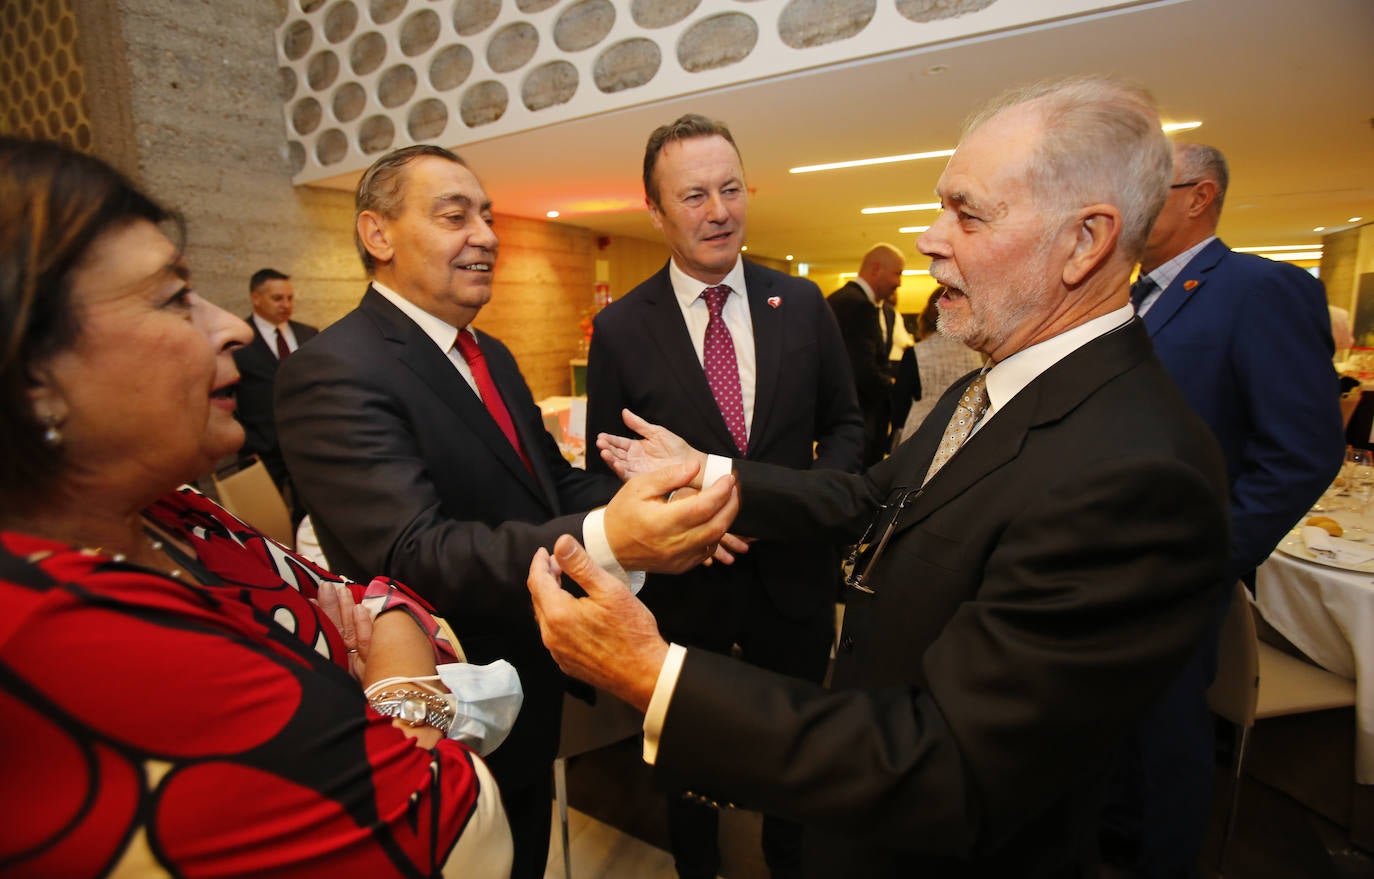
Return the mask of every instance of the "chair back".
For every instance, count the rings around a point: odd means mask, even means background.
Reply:
[[[221,506],[247,524],[289,549],[295,545],[289,510],[264,464],[254,456],[247,465],[238,465],[212,474],[212,483],[218,495]]]
[[[1216,675],[1207,693],[1208,703],[1212,711],[1239,727],[1246,728],[1253,726],[1256,716],[1260,682],[1257,632],[1248,589],[1243,583],[1237,582],[1219,637]]]

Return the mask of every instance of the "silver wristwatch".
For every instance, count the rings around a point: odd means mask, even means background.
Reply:
[[[395,717],[410,726],[428,725],[446,734],[454,719],[454,710],[449,700],[442,696],[417,690],[385,690],[371,698],[370,703],[374,710],[384,716]]]

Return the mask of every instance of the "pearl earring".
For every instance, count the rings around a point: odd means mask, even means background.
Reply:
[[[61,446],[63,441],[63,436],[58,426],[58,422],[56,417],[52,415],[44,416],[44,421],[45,429],[43,435],[43,440],[44,444],[52,448],[57,448]]]

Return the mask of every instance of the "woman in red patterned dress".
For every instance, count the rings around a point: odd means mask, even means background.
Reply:
[[[108,166],[55,144],[0,138],[0,607],[0,797],[7,814],[0,838],[0,873],[9,876],[506,876],[511,842],[494,782],[478,756],[441,732],[452,718],[441,692],[425,681],[455,650],[422,601],[393,581],[350,584],[273,543],[183,484],[203,474],[244,440],[233,414],[236,377],[231,351],[251,338],[246,324],[194,293],[178,248],[159,228],[170,216]],[[378,681],[383,689],[370,702],[363,688]]]

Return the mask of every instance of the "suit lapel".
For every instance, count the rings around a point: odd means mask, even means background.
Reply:
[[[1122,327],[1092,340],[1049,368],[1022,390],[973,435],[927,484],[898,525],[898,531],[911,527],[1017,456],[1031,430],[1064,417],[1103,385],[1149,356],[1152,349],[1142,322],[1134,320]],[[920,443],[907,451],[904,469],[909,484],[920,484],[961,391],[972,379],[972,373],[941,404],[931,414],[939,430],[918,432],[912,443]]]
[[[758,448],[757,438],[767,433],[780,392],[779,386],[783,359],[784,325],[788,304],[785,297],[774,286],[773,279],[745,259],[743,263],[749,302],[755,349],[755,384],[753,414],[749,432],[751,448]],[[776,307],[770,300],[776,301]]]
[[[476,393],[463,378],[449,359],[418,326],[373,289],[369,288],[359,307],[372,317],[385,338],[394,344],[397,359],[416,375],[434,394],[456,413],[462,422],[487,448],[493,456],[539,499],[547,501],[547,495],[535,481]]]
[[[478,402],[488,422],[500,438],[502,451],[510,454],[503,461],[540,490],[550,509],[558,513],[560,507],[548,461],[536,451],[544,441],[542,436],[545,432],[542,420],[535,426],[520,417],[521,410],[512,403],[524,396],[524,381],[517,369],[512,369],[505,359],[486,357],[491,377],[506,406],[518,436],[535,471],[534,479],[530,480],[530,474],[513,448],[478,398]],[[488,334],[477,331],[480,346],[485,353],[491,349]]]
[[[1150,336],[1155,336],[1192,298],[1200,293],[1209,273],[1229,250],[1218,238],[1210,243],[1192,259],[1161,294],[1142,319]]]
[[[663,356],[663,365],[675,378],[681,387],[686,398],[696,410],[699,423],[707,425],[717,440],[719,449],[734,449],[734,442],[705,377],[703,368],[694,348],[669,278],[667,265],[655,276],[653,286],[646,291],[644,302],[647,310],[645,323],[648,333]]]

